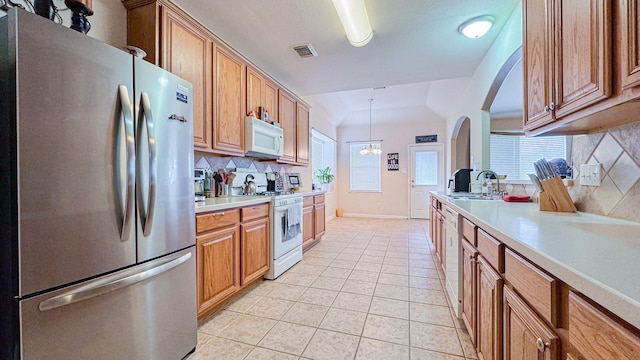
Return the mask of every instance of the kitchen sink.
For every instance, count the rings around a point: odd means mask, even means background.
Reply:
[[[445,195],[453,200],[487,200],[485,201],[497,200],[497,198],[487,198],[480,194],[464,193],[454,193]]]

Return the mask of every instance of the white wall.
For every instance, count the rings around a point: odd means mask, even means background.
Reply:
[[[337,181],[339,197],[338,207],[343,208],[346,216],[369,215],[384,217],[400,217],[405,218],[409,217],[408,204],[408,189],[409,183],[408,170],[410,161],[408,146],[415,143],[415,135],[437,134],[439,142],[443,142],[446,128],[446,123],[444,119],[425,107],[415,108],[392,109],[374,114],[377,121],[373,123],[372,132],[372,140],[383,140],[381,165],[382,169],[381,180],[382,192],[374,193],[350,192],[349,169],[349,145],[346,141],[357,141],[368,140],[369,134],[368,124],[350,125],[342,125],[338,127],[338,172]],[[399,152],[399,164],[402,171],[387,171],[386,155],[391,152]],[[351,114],[356,117],[362,114]]]
[[[474,73],[466,90],[462,95],[447,118],[446,138],[450,140],[456,123],[461,117],[466,116],[470,118],[470,149],[472,161],[478,163],[480,168],[485,169],[489,167],[489,146],[490,116],[488,112],[482,110],[483,106],[493,82],[505,63],[522,45],[522,4],[520,3],[514,10],[504,27]],[[450,141],[446,141],[446,158],[451,159]],[[445,172],[450,174],[453,169],[449,168]],[[445,162],[450,166],[451,162]]]

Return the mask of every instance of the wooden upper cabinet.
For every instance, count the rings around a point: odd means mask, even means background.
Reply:
[[[212,43],[202,30],[182,17],[165,8],[163,12],[163,51],[161,66],[165,69],[190,82],[193,86],[192,94],[188,95],[192,100],[193,108],[194,146],[198,148],[211,148],[212,144],[211,111],[211,105],[210,96],[212,76],[210,58]]]
[[[279,121],[283,131],[284,143],[283,156],[279,158],[279,161],[295,163],[296,159],[296,142],[297,138],[296,127],[296,118],[297,114],[296,109],[296,101],[293,96],[282,90],[279,90]]]
[[[279,86],[273,82],[268,79],[265,79],[264,94],[264,105],[267,109],[269,114],[269,119],[274,122],[278,122],[278,109],[279,111],[278,102],[278,98]]]
[[[269,115],[270,121],[278,122],[278,86],[273,82],[253,68],[247,65],[247,76],[246,81],[247,85],[246,90],[247,94],[246,101],[246,112],[254,111],[257,118],[260,114],[259,109],[260,105],[267,110]]]
[[[245,62],[231,50],[217,43],[213,54],[215,79],[213,96],[214,100],[213,143],[212,149],[218,153],[228,155],[244,156],[244,123],[246,106],[245,101]]]
[[[640,86],[640,8],[640,1],[636,0],[622,0],[621,5],[622,31],[621,51],[622,59],[622,85],[624,89]]]
[[[555,13],[557,38],[555,47],[556,51],[556,77],[557,81],[555,115],[557,119],[611,96],[612,85],[611,48],[611,27],[610,0],[594,0],[587,2],[576,0],[570,1],[553,1],[556,5]]]
[[[524,130],[530,131],[582,110],[596,103],[608,98],[612,95],[612,55],[611,2],[606,0],[595,0],[588,2],[573,0],[562,1],[550,0],[524,0],[523,5],[523,37],[524,121]]]
[[[554,82],[553,71],[553,47],[552,43],[553,25],[550,1],[532,0],[523,0],[523,48],[522,46],[524,93],[524,128],[534,128],[547,123],[553,120],[553,115],[549,108],[549,104],[553,102],[553,86]]]
[[[310,137],[309,128],[309,111],[307,107],[302,104],[298,102],[297,105],[297,129],[296,162],[300,165],[309,165],[309,141]]]

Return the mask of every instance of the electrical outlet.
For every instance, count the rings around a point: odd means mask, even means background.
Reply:
[[[580,164],[580,185],[587,186],[601,186],[601,164],[597,163],[598,164]]]

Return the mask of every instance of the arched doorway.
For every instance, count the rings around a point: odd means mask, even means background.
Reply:
[[[464,168],[470,168],[471,163],[470,154],[470,119],[466,116],[462,116],[457,120],[452,133],[451,144],[451,168],[452,172],[457,169]]]

